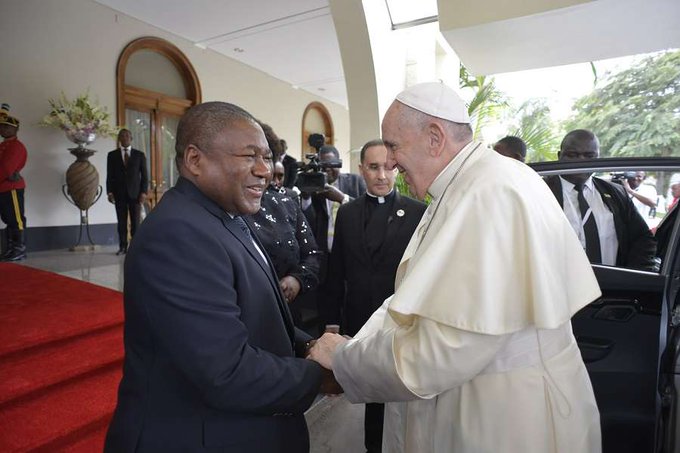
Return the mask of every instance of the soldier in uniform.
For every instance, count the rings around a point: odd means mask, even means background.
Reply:
[[[18,261],[26,258],[25,232],[26,220],[24,213],[24,192],[26,184],[20,172],[26,164],[27,152],[25,145],[16,137],[19,127],[19,120],[7,113],[7,108],[4,104],[0,114],[0,134],[4,139],[0,146],[0,218],[7,226],[6,230],[7,238],[7,247],[5,252],[2,256],[2,261]]]

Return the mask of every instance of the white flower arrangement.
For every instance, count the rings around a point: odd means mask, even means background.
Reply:
[[[72,101],[68,100],[62,91],[60,98],[48,100],[51,108],[50,113],[43,118],[39,125],[54,127],[62,130],[66,132],[67,136],[71,137],[99,135],[115,137],[118,131],[117,128],[110,126],[109,121],[110,116],[105,107],[101,107],[96,103],[92,103],[89,97],[89,91],[77,97]]]

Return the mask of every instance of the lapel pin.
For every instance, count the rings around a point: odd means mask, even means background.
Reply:
[[[396,215],[399,217],[403,217],[405,215],[405,211],[402,209],[400,209],[396,211]]]

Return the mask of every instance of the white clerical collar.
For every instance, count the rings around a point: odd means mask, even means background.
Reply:
[[[386,198],[390,196],[390,195],[393,191],[393,188],[389,193],[384,196],[378,196],[374,195],[367,191],[366,194],[367,195],[375,199],[377,199],[377,203],[379,204],[383,204],[386,202]]]
[[[482,145],[481,142],[473,140],[462,149],[444,168],[433,181],[428,190],[428,193],[435,199],[442,195],[449,184],[451,179],[450,175],[455,175],[472,152]]]

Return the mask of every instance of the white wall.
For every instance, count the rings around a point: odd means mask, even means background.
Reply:
[[[314,96],[249,67],[209,50],[202,50],[185,40],[88,0],[23,0],[3,2],[1,20],[4,42],[0,49],[0,82],[0,101],[11,104],[11,113],[22,121],[19,136],[28,149],[29,159],[23,173],[28,185],[25,193],[27,225],[31,227],[44,226],[78,225],[78,210],[68,202],[60,192],[65,180],[65,171],[74,159],[66,149],[73,146],[59,130],[39,127],[37,123],[49,111],[48,98],[57,97],[62,90],[70,98],[88,90],[115,117],[115,74],[117,59],[124,47],[134,39],[145,36],[156,36],[172,42],[190,59],[197,73],[202,87],[203,101],[220,100],[238,104],[272,126],[279,135],[287,140],[290,149],[300,148],[302,115],[307,104],[313,101],[322,102],[330,111],[334,125],[338,150],[349,150],[349,113],[344,107]],[[114,140],[100,138],[88,147],[99,151],[90,159],[100,173],[100,184],[104,184],[106,168],[106,152],[114,148]],[[115,210],[103,197],[90,210],[90,224],[115,223]]]

